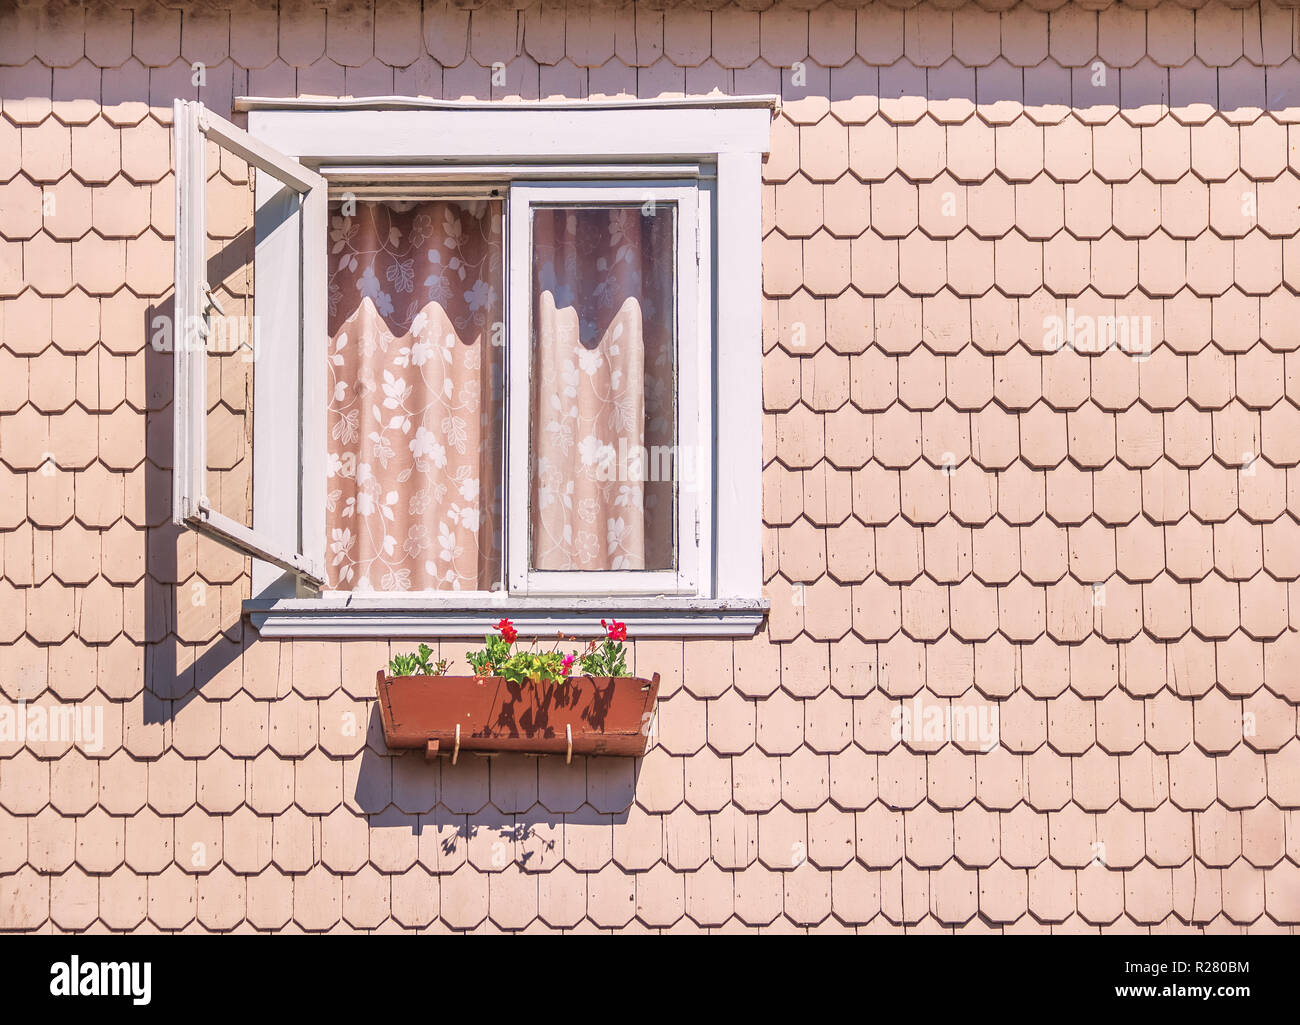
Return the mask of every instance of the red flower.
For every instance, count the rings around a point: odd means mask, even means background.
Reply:
[[[507,618],[503,618],[497,623],[496,627],[505,641],[508,643],[514,643],[517,638],[518,634],[511,621]]]
[[[606,628],[608,639],[621,642],[627,640],[627,628],[625,623],[614,620],[607,623],[605,619],[601,619],[602,626]]]

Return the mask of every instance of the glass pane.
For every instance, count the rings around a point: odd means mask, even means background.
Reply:
[[[332,207],[330,221],[327,537],[328,585],[339,590],[488,590],[501,588],[503,419],[502,212],[500,201],[437,201],[410,203],[356,202]]]
[[[534,207],[532,219],[532,352],[530,566],[539,571],[665,570],[675,568],[675,263],[676,207],[672,204]]]

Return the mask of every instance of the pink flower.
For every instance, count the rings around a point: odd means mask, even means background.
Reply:
[[[573,654],[565,655],[562,661],[562,674],[565,676],[569,676],[571,672],[572,666],[577,657]]]

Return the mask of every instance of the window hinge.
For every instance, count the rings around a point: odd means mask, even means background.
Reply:
[[[699,512],[697,508],[695,515],[695,542],[698,547],[700,540],[700,521]]]

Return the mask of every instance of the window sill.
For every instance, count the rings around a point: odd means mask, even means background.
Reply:
[[[521,636],[551,637],[557,632],[584,638],[605,635],[599,620],[614,617],[626,622],[633,637],[666,638],[691,637],[749,637],[758,632],[770,605],[766,599],[708,599],[668,597],[480,598],[422,596],[405,598],[388,594],[311,599],[245,600],[243,608],[262,638],[314,637],[321,638],[472,638],[491,631],[502,616],[511,618]]]

